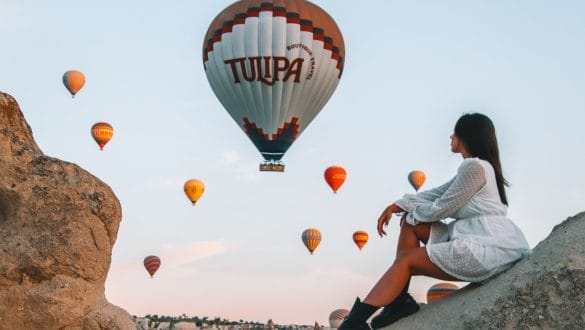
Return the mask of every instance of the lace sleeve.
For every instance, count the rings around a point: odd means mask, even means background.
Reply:
[[[484,168],[480,162],[474,159],[466,159],[459,168],[457,174],[452,183],[443,194],[432,202],[418,203],[408,215],[406,221],[410,224],[414,224],[422,222],[432,222],[441,220],[449,217],[455,213],[469,201],[487,182]]]
[[[420,192],[416,194],[405,194],[401,199],[393,202],[407,212],[411,212],[417,204],[423,203],[432,202],[444,194],[451,185],[455,179],[455,177],[446,183],[438,187],[428,190]]]

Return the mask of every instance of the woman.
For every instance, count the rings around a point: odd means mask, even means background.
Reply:
[[[530,248],[521,230],[506,216],[507,200],[504,186],[508,184],[503,177],[494,125],[487,116],[477,113],[463,115],[457,122],[451,138],[451,152],[462,154],[463,160],[455,177],[441,186],[416,194],[409,194],[387,207],[378,219],[377,229],[380,236],[386,235],[385,229],[393,214],[403,212],[396,259],[363,301],[358,298],[340,329],[370,329],[366,321],[378,308],[384,306],[382,312],[372,319],[372,327],[377,330],[419,310],[419,306],[407,292],[411,275],[423,275],[449,281],[481,282],[507,269],[524,256],[530,253]],[[447,218],[456,219],[448,224],[440,221]],[[426,244],[422,248],[420,242]]]

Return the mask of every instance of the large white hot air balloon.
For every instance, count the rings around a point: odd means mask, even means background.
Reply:
[[[203,52],[203,64],[211,87],[225,109],[252,141],[265,159],[260,170],[284,171],[281,159],[286,151],[325,105],[335,90],[343,71],[345,53],[343,37],[335,22],[323,9],[306,0],[240,0],[227,7],[213,20],[204,39]]]

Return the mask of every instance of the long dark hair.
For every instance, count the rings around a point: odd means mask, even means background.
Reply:
[[[472,157],[476,157],[488,161],[492,166],[494,170],[496,178],[497,186],[501,201],[506,205],[508,204],[504,187],[509,185],[503,174],[499,156],[499,150],[494,126],[491,120],[485,115],[478,113],[469,113],[460,117],[455,126],[454,133],[463,143],[466,149]]]

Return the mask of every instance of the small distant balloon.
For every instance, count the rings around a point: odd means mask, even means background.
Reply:
[[[79,71],[75,70],[71,70],[66,72],[65,72],[62,78],[63,84],[71,94],[73,98],[77,92],[84,86],[85,82],[85,77],[83,73]]]
[[[319,230],[313,228],[309,228],[302,233],[302,240],[304,244],[312,255],[314,251],[320,243],[321,239],[321,234]]]
[[[413,170],[415,171],[411,171],[408,175],[408,180],[415,190],[418,191],[421,186],[425,183],[426,177],[423,171],[417,170]]]
[[[103,122],[98,122],[93,125],[91,129],[91,134],[93,138],[99,146],[100,150],[103,150],[104,146],[110,141],[114,133],[114,129],[109,123]]]
[[[427,302],[430,303],[449,296],[459,289],[457,285],[447,282],[442,282],[432,285],[427,292]]]
[[[159,268],[161,264],[161,261],[159,257],[152,255],[148,256],[144,259],[144,266],[152,278],[153,276]]]
[[[363,231],[356,231],[353,235],[353,240],[360,250],[364,247],[367,242],[369,237],[367,232]]]
[[[205,187],[204,183],[200,180],[196,179],[191,179],[187,181],[186,181],[184,185],[184,191],[189,200],[191,201],[194,206],[196,202],[197,202],[204,192],[205,188]]]
[[[324,176],[326,181],[335,194],[343,184],[346,179],[346,172],[344,168],[340,166],[332,166],[325,169]]]
[[[329,316],[329,323],[331,328],[337,328],[341,325],[348,314],[350,312],[346,309],[335,309]]]

